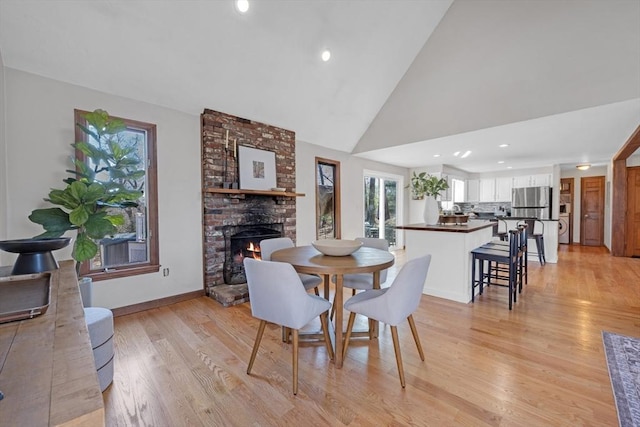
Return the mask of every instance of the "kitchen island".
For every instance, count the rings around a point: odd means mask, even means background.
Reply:
[[[468,304],[471,299],[471,251],[476,248],[492,240],[494,223],[482,220],[472,220],[466,225],[436,225],[412,224],[395,227],[404,231],[407,259],[412,259],[425,254],[432,254],[431,264],[423,290],[424,294],[430,295]]]

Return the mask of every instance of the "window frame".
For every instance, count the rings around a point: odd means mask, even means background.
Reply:
[[[320,239],[319,230],[320,232],[320,217],[319,196],[318,175],[319,165],[326,165],[334,167],[334,181],[333,185],[334,193],[334,239],[341,239],[341,211],[340,176],[340,163],[341,162],[325,158],[315,157],[315,190],[316,222],[316,239]]]
[[[89,277],[96,281],[125,277],[158,272],[160,268],[159,257],[158,210],[157,171],[156,152],[157,141],[156,137],[157,133],[155,124],[120,117],[112,116],[112,118],[122,120],[128,129],[141,130],[147,133],[147,156],[145,168],[145,175],[146,187],[145,200],[147,211],[147,223],[149,246],[148,262],[102,268],[102,270],[90,270],[90,260],[81,263],[79,272],[81,277]],[[81,123],[87,124],[82,117],[90,111],[74,109],[75,141],[88,141],[89,136],[83,132],[76,124]],[[86,161],[86,157],[80,150],[76,150],[75,155],[78,160]]]

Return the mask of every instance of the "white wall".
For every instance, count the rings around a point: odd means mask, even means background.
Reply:
[[[356,157],[344,152],[336,151],[320,146],[303,142],[298,140],[296,144],[296,192],[305,193],[305,197],[298,197],[296,201],[297,217],[297,245],[306,245],[316,239],[315,174],[315,158],[320,157],[340,162],[342,239],[351,239],[363,235],[364,184],[363,179],[365,170],[382,172],[407,177],[407,169],[371,161]],[[402,195],[404,196],[403,205],[405,213],[408,199],[408,190],[403,190]]]
[[[605,176],[605,205],[604,228],[605,232],[604,241],[606,247],[611,248],[611,198],[610,194],[611,182],[611,175],[610,168],[606,166],[596,166],[584,171],[579,170],[574,168],[570,169],[561,170],[561,178],[574,178],[574,201],[572,206],[573,226],[573,243],[580,243],[580,221],[581,215],[580,211],[581,199],[581,178],[585,177],[600,176]]]
[[[0,175],[5,166],[8,192],[0,208],[7,221],[6,238],[27,238],[41,233],[42,229],[27,218],[33,209],[48,206],[43,200],[51,187],[59,187],[66,176],[65,169],[71,168],[70,157],[73,153],[71,145],[74,141],[74,108],[91,111],[100,107],[113,115],[156,124],[157,136],[160,264],[171,271],[168,278],[159,273],[95,282],[94,305],[115,308],[203,289],[202,264],[200,134],[199,117],[169,109],[95,91],[4,67],[5,91],[5,117],[4,135],[0,136],[0,151],[6,143],[7,155],[0,164]],[[71,258],[71,247],[53,253],[58,260]],[[3,258],[3,265],[13,262],[13,258]]]

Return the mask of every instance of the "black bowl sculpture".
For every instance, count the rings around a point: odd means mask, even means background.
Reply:
[[[19,254],[11,273],[12,275],[29,274],[36,273],[58,269],[58,265],[51,252],[68,246],[71,239],[64,237],[59,238],[37,238],[0,241],[0,249],[9,252]]]

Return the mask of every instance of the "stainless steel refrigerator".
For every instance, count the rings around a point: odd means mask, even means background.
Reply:
[[[511,215],[515,217],[524,217],[542,219],[551,219],[551,187],[547,186],[541,187],[513,188],[512,193]]]

